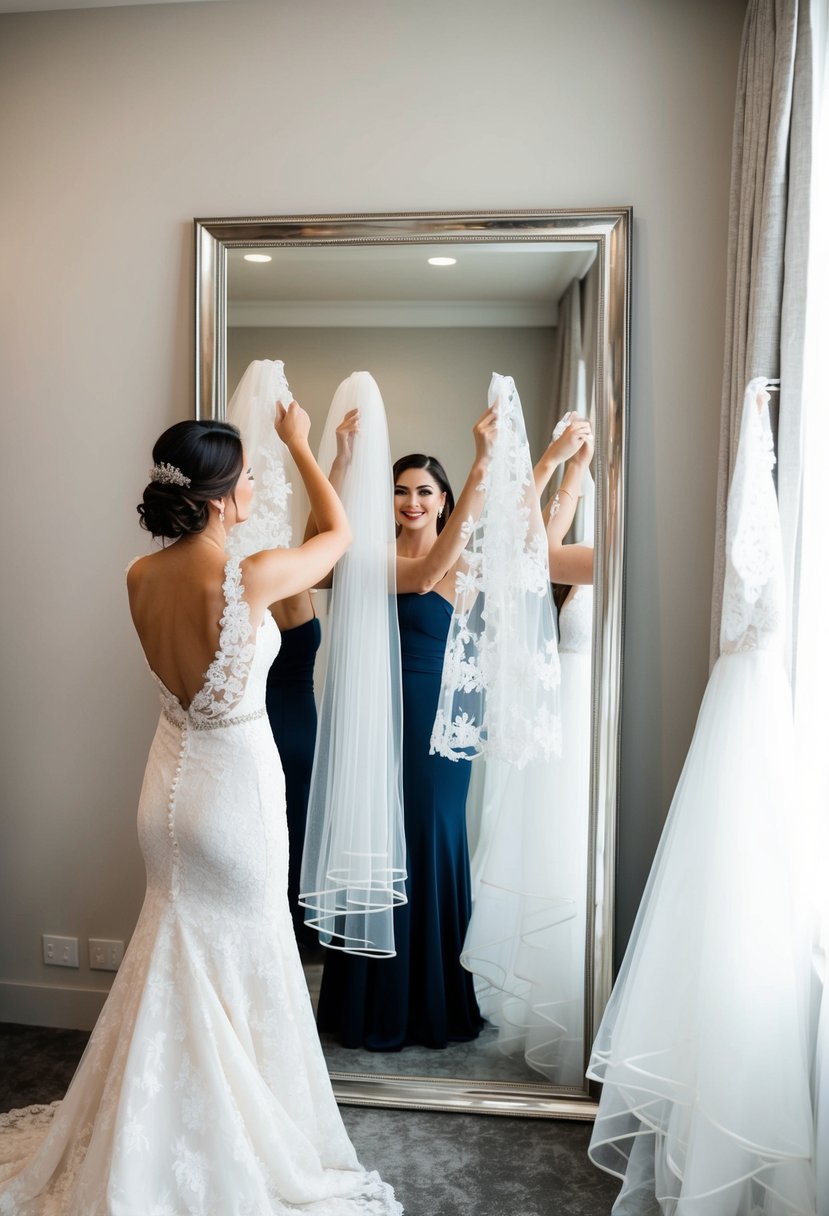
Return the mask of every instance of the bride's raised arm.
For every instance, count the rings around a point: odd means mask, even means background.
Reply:
[[[336,430],[336,454],[328,478],[330,484],[338,495],[342,491],[345,475],[351,460],[355,436],[359,433],[359,408],[353,408],[346,413]],[[319,528],[312,504],[307,520],[303,542],[307,542],[318,534]],[[333,566],[323,576],[314,586],[319,589],[330,589],[333,584]]]
[[[553,582],[572,585],[589,584],[593,582],[593,563],[594,551],[592,545],[565,544],[564,539],[574,520],[578,501],[582,491],[583,480],[593,454],[594,440],[591,431],[569,461],[560,487],[549,504],[546,525],[550,577]]]
[[[481,515],[484,503],[484,482],[497,423],[496,407],[491,407],[478,419],[473,428],[475,443],[475,457],[462,491],[446,523],[428,553],[418,557],[397,556],[396,566],[397,594],[414,593],[424,594],[433,589],[447,574],[457,562],[467,543],[470,525],[475,523]]]
[[[533,475],[536,492],[540,498],[557,467],[572,457],[591,434],[590,421],[575,413],[566,416],[567,425],[561,434],[553,438],[533,469]]]
[[[336,492],[317,464],[308,443],[310,420],[306,412],[294,401],[286,408],[278,404],[275,426],[278,435],[289,449],[308,494],[317,532],[297,548],[263,550],[244,560],[244,582],[249,600],[267,605],[302,591],[320,582],[346,550],[351,541],[351,532],[344,509]]]

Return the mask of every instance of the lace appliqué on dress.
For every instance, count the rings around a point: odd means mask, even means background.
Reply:
[[[232,556],[226,564],[223,588],[225,607],[220,623],[219,647],[205,675],[204,685],[193,699],[187,712],[192,718],[202,721],[216,720],[230,714],[243,697],[255,649],[255,638],[251,630],[249,606],[243,595],[242,575],[238,558]]]
[[[149,671],[158,688],[164,715],[175,725],[181,726],[187,723],[197,729],[209,729],[223,725],[243,697],[255,651],[256,632],[251,629],[249,605],[245,599],[239,557],[234,555],[226,562],[222,588],[225,605],[220,622],[219,643],[214,658],[205,674],[203,684],[185,712],[177,697],[167,687],[145,658]],[[126,573],[141,559],[142,555],[129,562]],[[263,710],[245,718],[250,720],[263,714]]]
[[[744,396],[740,443],[727,505],[726,557],[721,634],[721,653],[732,653],[765,648],[782,641],[784,621],[784,564],[778,507],[772,472],[775,463],[774,446],[768,411],[767,379],[758,376],[749,383]]]
[[[486,753],[520,767],[535,759],[549,758],[561,751],[561,729],[558,692],[560,670],[549,589],[546,535],[534,486],[531,462],[519,397],[512,378],[495,375],[490,386],[489,403],[499,402],[498,426],[485,482],[487,500],[479,521],[467,520],[463,530],[470,540],[457,569],[455,602],[444,661],[440,699],[431,740],[431,750],[455,761]]]
[[[48,1132],[60,1104],[56,1102],[49,1105],[35,1105],[21,1109],[16,1109],[0,1114],[0,1181],[4,1181],[14,1176],[28,1159],[32,1157]],[[7,1205],[7,1197],[0,1196],[0,1213],[13,1212],[14,1208]]]

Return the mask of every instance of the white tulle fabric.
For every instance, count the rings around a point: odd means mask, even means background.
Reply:
[[[257,360],[249,364],[228,404],[227,419],[240,430],[248,461],[254,475],[254,491],[248,518],[228,531],[226,551],[240,559],[263,550],[286,547],[301,542],[301,537],[292,536],[292,504],[295,494],[290,478],[293,463],[287,449],[274,430],[277,401],[286,406],[293,400],[281,361]]]
[[[528,1065],[556,1084],[580,1086],[584,1070],[584,976],[589,818],[593,589],[590,585],[574,588],[563,605],[559,621],[559,655],[561,671],[562,756],[533,761],[520,770],[499,760],[486,760],[478,849],[473,856],[473,911],[460,960],[475,975],[477,1000],[484,1016],[498,1027],[497,1047],[505,1054],[522,1056]],[[592,544],[594,509],[593,481],[586,475],[581,543]]]
[[[396,610],[396,577],[392,479],[386,415],[379,387],[369,372],[355,372],[340,384],[334,396],[322,438],[319,459],[322,468],[329,468],[336,451],[336,429],[349,409],[360,408],[360,427],[340,493],[352,530],[352,544],[335,568],[329,610],[329,644],[311,785],[300,882],[300,903],[306,907],[306,922],[318,929],[322,944],[354,953],[380,957],[394,955],[393,907],[405,902],[406,859],[402,796],[402,701],[399,633]]]
[[[727,565],[721,651],[706,690],[691,746],[672,804],[625,959],[594,1044],[588,1075],[604,1083],[590,1149],[594,1162],[624,1179],[614,1213],[664,1212],[719,1216],[815,1212],[813,1149],[807,1054],[809,954],[796,892],[801,861],[798,824],[799,801],[791,796],[794,755],[790,690],[783,666],[783,561],[772,469],[773,456],[764,379],[755,379],[747,387],[735,473],[728,501]]]
[[[243,688],[229,700],[209,680],[213,710],[184,708],[160,683],[162,711],[149,756],[139,803],[139,837],[147,868],[147,894],[129,948],[65,1099],[56,1105],[11,1113],[0,1121],[0,1212],[7,1216],[203,1216],[347,1216],[400,1213],[390,1188],[360,1167],[337,1111],[319,1042],[287,903],[287,846],[283,774],[264,708],[266,674],[279,646],[278,629],[269,613],[254,637],[237,631],[235,623],[248,618],[237,567],[231,559],[225,581],[228,625],[221,630],[222,668],[233,668]]]
[[[560,672],[549,584],[546,536],[534,484],[532,466],[520,401],[513,379],[494,373],[487,396],[490,406],[498,404],[498,424],[484,484],[486,499],[480,518],[465,522],[468,542],[459,562],[454,606],[445,655],[438,707],[431,740],[431,751],[456,761],[486,754],[520,768],[536,758],[547,758],[561,751],[559,692]]]

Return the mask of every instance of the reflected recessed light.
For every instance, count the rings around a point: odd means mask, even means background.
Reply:
[[[441,257],[430,257],[428,260],[428,264],[436,266],[448,266],[456,264],[457,259],[450,257]]]
[[[244,260],[256,263],[267,263],[272,261],[272,255],[252,253],[244,255]]]

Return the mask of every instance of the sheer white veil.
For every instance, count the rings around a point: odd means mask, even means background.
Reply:
[[[274,426],[277,401],[288,406],[292,399],[281,361],[255,360],[248,365],[228,405],[227,420],[238,427],[254,477],[254,492],[249,517],[229,531],[226,542],[227,552],[241,559],[261,550],[291,546],[292,541],[291,508],[293,488],[289,479],[293,466],[288,450],[276,433]]]
[[[431,740],[431,750],[456,761],[484,754],[498,757],[520,768],[535,759],[560,752],[559,665],[549,581],[546,535],[533,479],[533,469],[519,396],[512,378],[494,373],[487,400],[498,408],[498,422],[487,474],[485,506],[477,523],[470,519],[466,525],[469,541],[459,564],[453,614],[446,649],[438,709]]]
[[[335,567],[329,614],[329,646],[310,793],[300,884],[300,903],[306,907],[306,922],[317,928],[323,945],[353,953],[382,957],[394,954],[393,907],[405,901],[405,841],[403,823],[401,757],[402,735],[402,701],[399,634],[396,607],[396,562],[391,465],[386,417],[380,389],[369,372],[355,372],[339,385],[331,405],[318,457],[322,468],[329,469],[336,450],[336,429],[349,409],[360,408],[360,426],[340,493],[352,530],[352,545]]]

